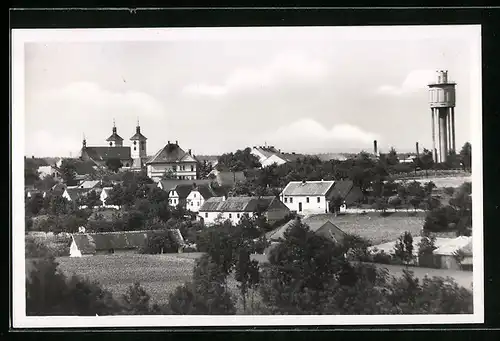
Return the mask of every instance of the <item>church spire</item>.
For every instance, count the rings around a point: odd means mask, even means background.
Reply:
[[[140,128],[139,119],[137,116],[137,120],[136,133],[140,134]]]
[[[82,144],[85,149],[86,146],[86,140],[85,133],[83,133],[83,139]]]
[[[112,128],[113,133],[116,133],[117,131],[114,117],[113,119],[113,130]]]

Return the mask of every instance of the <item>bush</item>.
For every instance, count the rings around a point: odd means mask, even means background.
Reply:
[[[149,235],[145,246],[139,250],[140,253],[147,254],[177,253],[182,245],[179,245],[178,241],[173,238],[171,232],[168,230],[161,231],[156,231]]]
[[[448,196],[452,196],[455,192],[455,188],[453,187],[445,187],[443,190],[445,194],[450,195]]]
[[[381,251],[374,253],[372,257],[374,263],[385,264],[391,264],[393,263],[391,255],[386,253],[382,250]]]
[[[445,207],[436,208],[427,213],[425,220],[424,226],[424,230],[432,232],[445,232],[450,231],[455,227],[459,220],[458,212],[454,208],[450,206],[443,206]],[[454,223],[456,225],[449,225]]]

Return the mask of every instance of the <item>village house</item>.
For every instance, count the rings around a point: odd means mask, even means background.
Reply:
[[[209,198],[218,196],[218,193],[208,184],[204,184],[200,185],[194,185],[186,198],[186,209],[187,209],[193,212],[198,212],[205,202]],[[219,196],[222,196],[225,194],[223,194]]]
[[[432,257],[429,259],[425,258],[423,259],[419,258],[418,250],[422,237],[417,236],[413,238],[413,254],[415,261],[415,263],[425,267],[434,267],[442,269],[467,270],[472,270],[472,264],[473,255],[472,250],[472,237],[461,236],[454,238],[435,237],[435,244],[436,249],[432,252]],[[396,240],[389,242],[369,247],[368,250],[373,253],[378,253],[382,252],[388,255],[393,255],[395,251]],[[458,261],[456,255],[458,253],[462,253],[464,258],[460,261]]]
[[[271,196],[264,196],[260,197],[212,197],[205,201],[199,211],[199,219],[207,225],[210,225],[221,219],[224,220],[229,220],[234,224],[238,224],[243,215],[246,215],[250,218],[257,214],[263,214],[267,219],[271,223],[284,219],[290,212],[288,208],[275,197]]]
[[[109,196],[109,193],[112,189],[112,187],[103,187],[100,194],[100,200],[101,202],[103,207],[107,207],[111,205],[107,205],[106,201]]]
[[[304,156],[299,154],[294,153],[287,153],[280,151],[282,150],[277,149],[273,146],[253,146],[251,153],[258,158],[260,163],[261,163],[262,167],[266,167],[272,165],[272,164],[281,165],[288,162],[295,161]]]
[[[186,180],[193,180],[197,179],[197,162],[191,153],[190,149],[186,153],[178,144],[177,140],[175,144],[168,141],[168,143],[146,162],[147,174],[150,178],[156,181],[160,180],[164,174],[169,174],[173,179]]]
[[[73,234],[70,246],[70,257],[80,257],[104,254],[111,254],[136,253],[145,246],[151,235],[158,231],[121,231],[119,232],[95,233],[77,233]],[[178,229],[172,229],[168,231],[173,239],[180,245],[179,253],[185,244],[183,237]]]
[[[342,243],[344,236],[345,238],[346,233],[339,228],[333,223],[329,217],[322,216],[319,219],[313,216],[301,220],[299,219],[293,219],[289,221],[283,225],[274,230],[269,232],[265,235],[267,240],[271,242],[278,242],[284,240],[284,236],[285,232],[295,224],[302,222],[303,224],[308,226],[310,230],[316,234],[324,237],[336,243]]]
[[[329,213],[330,211],[330,203],[334,198],[339,197],[342,201],[342,207],[345,208],[364,196],[360,189],[353,185],[352,181],[345,180],[339,181],[322,181],[295,181],[289,182],[280,194],[281,201],[291,210],[303,215]]]

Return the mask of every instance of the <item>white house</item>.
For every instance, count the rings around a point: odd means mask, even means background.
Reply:
[[[42,166],[38,167],[39,177],[41,179],[45,178],[46,176],[50,176],[54,178],[56,181],[60,180],[60,176],[59,169],[54,165],[50,165],[46,166]]]
[[[280,199],[291,211],[295,211],[300,214],[314,214],[329,213],[329,194],[333,189],[335,182],[333,181],[293,181],[288,183],[280,195]]]
[[[102,206],[108,208],[112,208],[119,209],[119,207],[115,205],[110,205],[106,203],[107,198],[109,197],[109,193],[112,189],[112,187],[105,187],[104,189],[103,187],[100,193],[100,200],[102,204]]]
[[[191,149],[186,152],[181,148],[180,148],[177,141],[173,144],[168,141],[167,145],[161,149],[152,157],[146,162],[147,174],[152,179],[157,181],[166,173],[170,173],[174,179],[187,180],[195,180],[197,177],[197,161],[191,154]]]
[[[84,188],[68,187],[67,187],[62,195],[62,197],[66,199],[71,202],[76,202],[77,199],[82,196],[88,193],[89,189]]]
[[[186,199],[186,209],[187,209],[193,212],[198,212],[208,198],[216,197],[217,195],[210,185],[210,184],[197,186],[192,188]]]
[[[214,224],[218,219],[223,220],[229,220],[234,224],[238,224],[241,218],[245,215],[251,218],[256,214],[262,214],[271,222],[279,221],[287,216],[290,212],[288,208],[280,202],[278,198],[271,196],[264,196],[262,197],[212,197],[205,201],[199,211],[199,219],[207,225]]]
[[[260,163],[261,163],[262,167],[266,167],[274,164],[281,165],[285,163],[293,161],[301,157],[303,155],[292,153],[285,153],[278,149],[273,146],[254,146],[251,151],[251,155],[252,154],[258,158]]]

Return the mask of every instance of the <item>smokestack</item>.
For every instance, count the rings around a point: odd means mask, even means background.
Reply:
[[[168,140],[167,144],[170,144],[170,141]]]
[[[176,145],[178,145],[178,140],[176,140]]]
[[[378,155],[377,140],[374,140],[373,144],[374,150],[374,154],[377,155]]]
[[[192,154],[192,150],[190,149],[188,149],[188,154],[191,155]]]
[[[419,144],[420,143],[416,142],[416,150],[417,158],[419,155]]]

